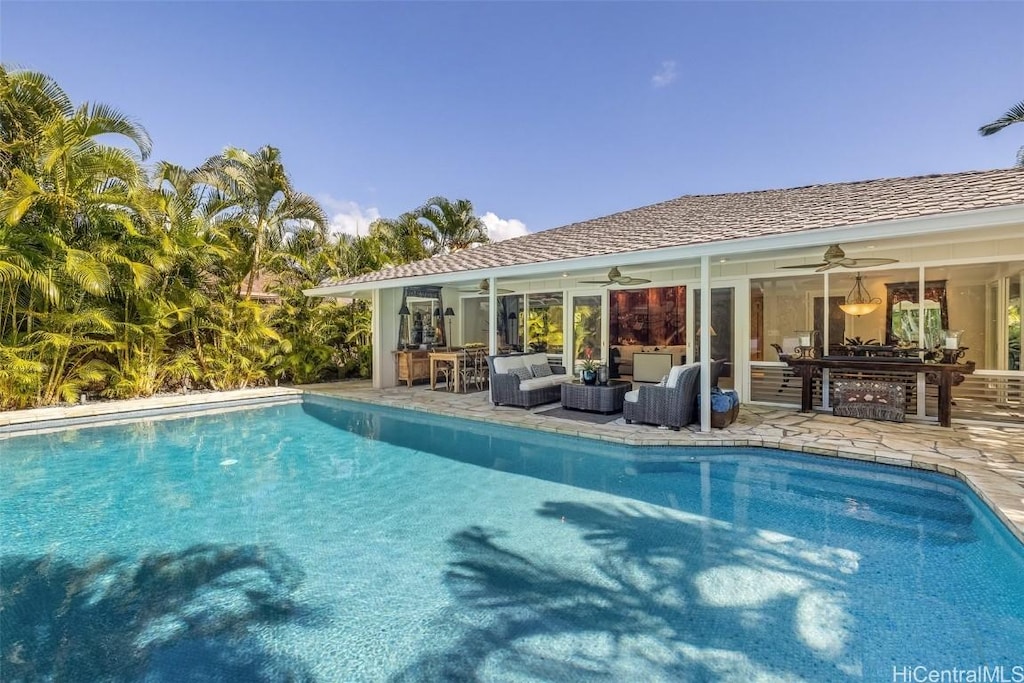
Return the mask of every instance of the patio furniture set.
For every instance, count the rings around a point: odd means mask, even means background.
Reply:
[[[428,359],[429,366],[428,373],[431,389],[436,389],[438,379],[442,379],[447,390],[461,393],[470,389],[481,390],[488,384],[489,374],[486,358],[486,352],[481,349],[449,349],[428,352]]]
[[[634,391],[630,381],[610,380],[605,384],[587,384],[573,379],[562,366],[549,366],[545,354],[487,356],[490,373],[492,402],[496,405],[529,407],[561,400],[562,406],[568,409],[609,414],[622,411],[627,423],[638,422],[678,429],[696,421],[699,416],[698,404],[700,364],[672,366],[662,385],[642,385]],[[736,418],[739,403],[735,393],[718,390],[717,381],[725,365],[725,360],[712,361],[712,425],[723,428]]]

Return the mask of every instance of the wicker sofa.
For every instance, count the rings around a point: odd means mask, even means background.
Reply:
[[[547,354],[541,353],[487,356],[491,390],[491,402],[496,405],[517,406],[527,408],[542,404],[561,400],[561,384],[572,379],[561,365],[549,365]],[[546,366],[551,374],[538,376],[533,372],[533,368]],[[529,371],[529,377],[520,377],[512,371],[523,373],[522,369]]]
[[[674,366],[669,375],[665,386],[655,385],[643,385],[626,395],[623,411],[627,423],[637,422],[668,427],[677,431],[682,427],[690,424],[698,419],[697,401],[700,388],[700,363],[693,364]],[[716,386],[725,364],[725,360],[712,360],[711,365],[711,386]]]

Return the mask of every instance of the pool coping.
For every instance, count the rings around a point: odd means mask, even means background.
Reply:
[[[146,419],[187,417],[193,414],[208,413],[212,410],[222,411],[302,401],[303,392],[289,387],[269,387],[216,392],[191,392],[179,394],[168,394],[140,399],[105,401],[13,411],[0,412],[0,441],[19,436],[48,433],[79,427],[114,425]]]

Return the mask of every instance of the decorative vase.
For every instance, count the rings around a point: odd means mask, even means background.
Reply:
[[[607,385],[609,377],[609,368],[605,365],[603,365],[598,368],[597,374],[597,378],[598,384],[603,385]]]
[[[589,385],[594,385],[597,380],[597,375],[596,371],[590,370],[582,370],[582,376],[584,384]]]

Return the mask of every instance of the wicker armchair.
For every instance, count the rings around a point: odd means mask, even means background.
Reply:
[[[638,398],[636,402],[626,401],[623,410],[626,423],[638,422],[669,427],[676,430],[693,422],[696,414],[696,399],[699,389],[699,380],[700,366],[694,365],[682,371],[673,387],[650,385],[641,385],[638,391]]]
[[[700,389],[700,367],[697,363],[684,368],[678,377],[674,387],[651,385],[640,385],[636,402],[627,400],[624,404],[623,413],[627,423],[637,422],[669,427],[677,431],[682,427],[690,424],[698,419],[697,399]],[[715,387],[725,367],[725,360],[711,360],[711,386]]]

